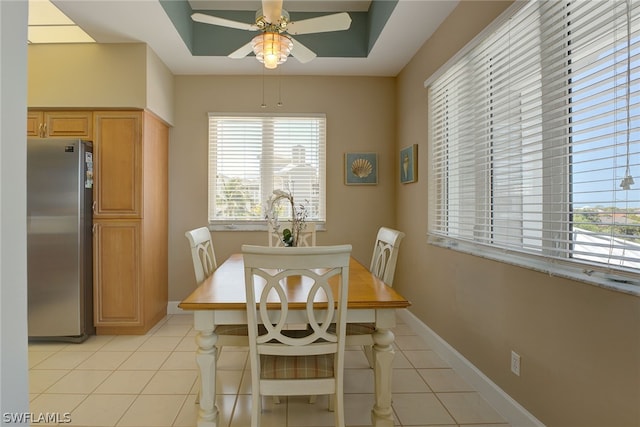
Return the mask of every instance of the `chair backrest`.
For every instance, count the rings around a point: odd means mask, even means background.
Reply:
[[[196,279],[198,284],[213,273],[217,267],[217,263],[209,229],[206,227],[203,227],[188,231],[184,234],[189,240]]]
[[[298,238],[298,247],[311,247],[316,246],[316,223],[306,223]],[[281,239],[281,231],[287,228],[291,229],[291,222],[280,223],[280,233],[276,232],[270,224],[268,225],[269,243],[269,247],[283,247],[284,245]]]
[[[370,267],[370,271],[389,286],[392,286],[395,272],[400,243],[404,237],[405,233],[385,227],[381,227],[378,232],[375,243]]]
[[[259,359],[261,354],[294,356],[299,355],[336,354],[336,367],[341,371],[343,366],[345,330],[348,293],[349,260],[352,245],[282,248],[242,245],[244,265],[252,372],[259,372]],[[295,284],[295,290],[305,292],[305,310],[289,308],[288,293]],[[292,323],[309,325],[303,336],[293,334],[285,326]],[[314,302],[326,302],[323,307],[314,309]],[[265,325],[259,332],[258,324]],[[336,327],[329,328],[335,322]]]

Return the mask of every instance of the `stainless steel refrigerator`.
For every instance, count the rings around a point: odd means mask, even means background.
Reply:
[[[93,325],[92,279],[92,212],[93,158],[91,143],[79,140],[41,139],[27,139],[27,219],[28,235],[27,239],[28,285],[28,334],[30,340],[58,340],[81,342],[96,331]]]

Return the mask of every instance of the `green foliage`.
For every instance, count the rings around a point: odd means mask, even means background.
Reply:
[[[573,223],[574,227],[600,234],[622,238],[636,242],[640,242],[640,216],[635,212],[638,210],[623,210],[609,207],[605,208],[597,207],[599,208],[580,209],[573,213]]]
[[[250,190],[245,184],[243,180],[239,178],[234,178],[226,179],[223,177],[217,177],[222,183],[222,191],[216,193],[216,204],[219,210],[223,212],[224,216],[238,218],[250,217],[255,215],[255,204],[252,199]]]
[[[291,230],[287,228],[285,228],[282,233],[282,239],[285,246],[293,246],[293,236]]]

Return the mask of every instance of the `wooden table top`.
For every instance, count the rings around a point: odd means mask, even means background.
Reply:
[[[209,277],[192,293],[178,305],[183,310],[246,310],[246,297],[244,279],[244,266],[242,254],[233,254]],[[351,257],[349,271],[349,285],[348,308],[355,309],[361,309],[406,308],[412,304],[393,289],[385,284],[360,263]],[[297,296],[303,294],[300,290],[306,281],[302,280],[287,287],[287,298],[292,309],[305,307],[305,300]]]

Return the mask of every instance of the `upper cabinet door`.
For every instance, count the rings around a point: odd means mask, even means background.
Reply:
[[[31,137],[52,138],[75,138],[92,140],[93,136],[93,114],[89,111],[29,111],[27,122],[27,136]]]
[[[43,137],[43,127],[44,125],[43,112],[39,111],[29,111],[27,118],[27,137]]]
[[[123,112],[111,111],[107,112],[95,112],[94,167],[94,218],[110,218],[119,217],[142,218],[142,113],[137,111]]]
[[[83,111],[52,111],[50,112],[44,112],[44,119],[45,133],[47,137],[71,137],[85,139],[92,139],[93,129],[92,130],[93,121],[91,112]]]

